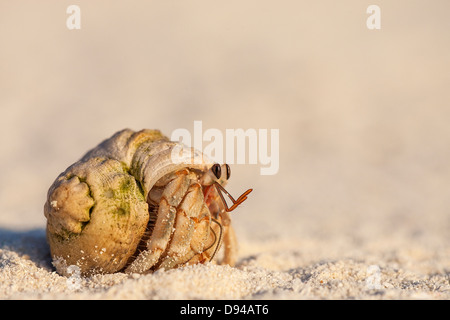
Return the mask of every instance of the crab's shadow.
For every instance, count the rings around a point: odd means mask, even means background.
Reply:
[[[0,251],[12,251],[21,257],[32,261],[39,267],[45,268],[50,271],[54,269],[51,262],[51,257],[49,247],[46,240],[45,228],[39,228],[27,230],[13,230],[4,228],[0,228]],[[0,261],[4,258],[0,255]]]

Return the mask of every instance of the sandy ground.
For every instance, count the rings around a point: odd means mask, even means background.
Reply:
[[[367,3],[359,1],[278,1],[226,1],[143,2],[133,1],[77,1],[82,13],[81,30],[67,30],[67,4],[56,1],[5,1],[0,4],[0,299],[450,299],[450,74],[449,1],[377,1],[381,9],[381,30],[367,30]],[[260,176],[260,165],[233,165],[229,191],[236,195],[251,187],[255,190],[232,217],[240,243],[237,267],[206,264],[140,276],[118,273],[87,278],[63,277],[55,273],[46,241],[43,211],[47,190],[58,174],[99,142],[121,128],[159,128],[168,135],[177,128],[193,129],[194,120],[201,120],[204,128],[280,129],[279,172],[271,176]]]

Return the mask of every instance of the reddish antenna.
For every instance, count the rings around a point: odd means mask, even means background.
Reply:
[[[220,183],[215,182],[214,184],[218,192],[218,193],[222,200],[224,204],[226,209],[225,210],[226,212],[230,212],[232,211],[239,205],[247,199],[247,195],[252,192],[253,189],[249,189],[246,191],[236,200],[232,197],[224,187],[219,184]],[[223,192],[230,198],[233,203],[232,207],[228,207],[228,205],[222,193]]]

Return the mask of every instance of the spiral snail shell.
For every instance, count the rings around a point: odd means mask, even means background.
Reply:
[[[83,275],[123,271],[130,273],[146,273],[162,268],[168,269],[187,264],[202,263],[213,260],[223,241],[225,249],[221,263],[234,265],[236,258],[236,238],[230,223],[229,212],[246,199],[251,188],[235,201],[223,187],[230,175],[229,166],[211,163],[199,150],[189,153],[191,161],[173,162],[171,156],[175,148],[187,149],[180,144],[171,141],[158,130],[143,130],[136,132],[126,129],[116,133],[93,149],[59,175],[50,188],[44,208],[44,214],[47,219],[47,239],[55,268],[61,275],[68,275],[68,266],[76,265]],[[227,194],[234,203],[229,208],[222,193]]]

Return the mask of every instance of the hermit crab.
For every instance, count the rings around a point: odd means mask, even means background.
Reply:
[[[126,129],[116,133],[93,149],[59,175],[49,189],[44,209],[47,224],[46,233],[54,265],[58,273],[69,276],[68,267],[74,265],[85,275],[123,271],[129,273],[149,273],[161,268],[168,269],[188,264],[204,263],[213,259],[224,242],[223,258],[220,263],[234,265],[236,258],[236,238],[231,223],[229,213],[245,200],[252,189],[247,190],[236,200],[223,188],[230,176],[230,166],[220,165],[209,160],[201,152],[171,141],[158,130],[143,130],[136,132]],[[228,206],[224,194],[230,198],[232,205]]]

